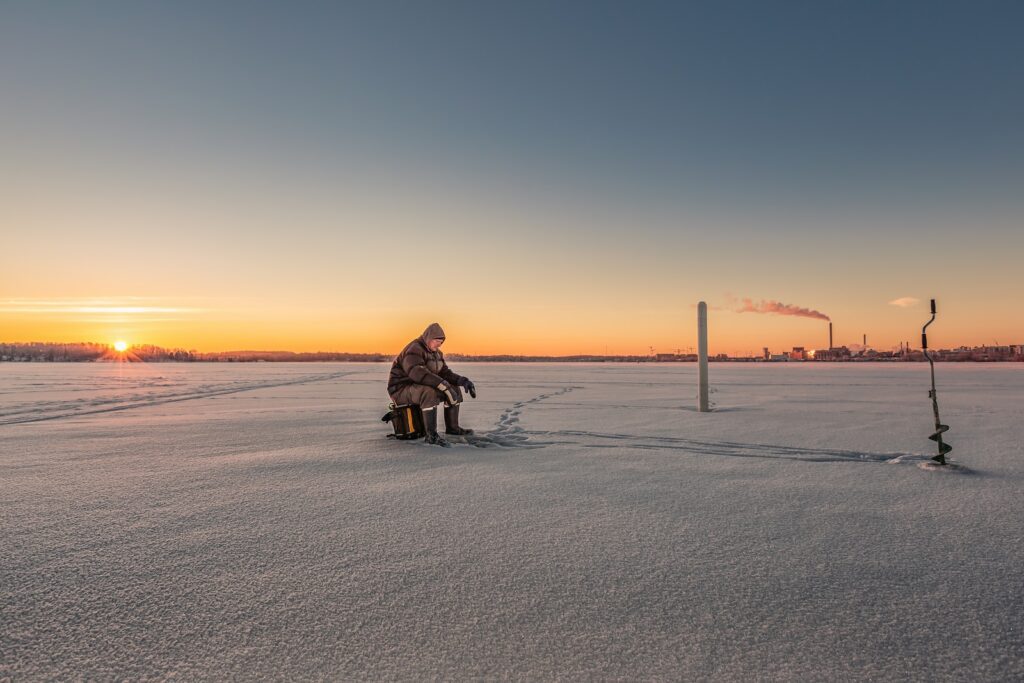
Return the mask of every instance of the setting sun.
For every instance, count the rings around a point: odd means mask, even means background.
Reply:
[[[114,343],[114,349],[118,352],[122,353],[128,349],[128,345],[125,341],[119,340]]]

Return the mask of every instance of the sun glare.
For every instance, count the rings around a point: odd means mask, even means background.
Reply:
[[[128,345],[125,341],[119,340],[114,343],[114,348],[117,352],[122,353],[128,349]]]

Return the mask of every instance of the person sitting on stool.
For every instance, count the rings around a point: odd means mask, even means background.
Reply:
[[[476,395],[475,385],[467,378],[454,373],[447,365],[440,349],[445,340],[445,333],[437,322],[429,325],[421,336],[408,344],[392,363],[387,390],[391,399],[396,405],[417,404],[422,410],[426,434],[424,442],[441,446],[450,446],[449,442],[437,433],[437,406],[444,402],[445,433],[449,435],[472,435],[474,430],[459,427],[459,407],[463,399],[462,387],[475,399]]]

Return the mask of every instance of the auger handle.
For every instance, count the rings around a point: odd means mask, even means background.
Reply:
[[[935,298],[930,300],[931,319],[924,326],[922,330],[922,349],[925,350],[928,348],[926,331],[928,326],[934,321],[936,313],[936,309]]]

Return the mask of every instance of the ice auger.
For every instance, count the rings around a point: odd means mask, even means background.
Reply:
[[[938,454],[931,459],[940,465],[947,465],[945,455],[952,450],[951,446],[943,441],[942,434],[949,429],[948,425],[942,424],[940,420],[935,383],[934,362],[928,352],[926,329],[935,320],[936,312],[935,300],[931,298],[931,319],[922,327],[922,346],[923,352],[930,365],[931,377],[931,389],[928,394],[932,401],[935,423],[935,432],[927,438],[937,442]]]

